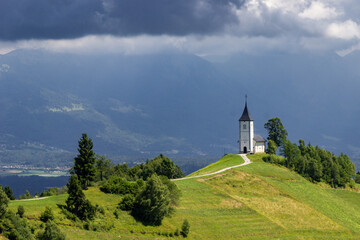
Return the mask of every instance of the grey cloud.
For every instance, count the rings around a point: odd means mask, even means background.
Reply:
[[[223,31],[228,25],[237,24],[238,19],[233,10],[233,6],[240,7],[244,4],[244,0],[151,0],[37,0],[5,0],[0,2],[0,39],[10,41],[28,39],[64,39],[75,38],[95,34],[108,34],[122,36],[131,36],[143,34],[156,35],[168,34],[178,36],[192,34],[211,34]]]

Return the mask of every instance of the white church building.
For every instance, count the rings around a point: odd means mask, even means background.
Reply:
[[[245,107],[242,115],[239,120],[239,153],[243,153],[250,154],[265,152],[266,146],[266,140],[261,136],[257,134],[254,134],[254,121],[249,112],[247,106],[247,100],[245,100]]]

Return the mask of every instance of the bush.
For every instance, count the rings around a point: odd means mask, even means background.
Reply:
[[[262,160],[265,162],[281,165],[285,165],[285,158],[282,157],[274,154],[272,154],[270,155],[264,156]]]
[[[43,211],[40,217],[40,219],[41,221],[46,223],[47,222],[50,220],[54,220],[54,215],[52,211],[52,208],[48,207],[46,207],[44,213]]]
[[[7,211],[8,205],[9,200],[6,194],[1,188],[0,186],[0,217],[4,216],[5,215]]]
[[[119,194],[131,194],[136,195],[139,191],[143,184],[143,181],[131,182],[121,177],[117,176],[114,176],[109,178],[104,184],[104,185],[100,187],[100,190],[106,193]]]
[[[66,238],[64,233],[62,233],[55,223],[51,222],[53,221],[48,221],[46,224],[44,232],[40,232],[37,236],[38,239],[41,240],[65,240]]]
[[[134,195],[130,194],[125,195],[124,197],[121,201],[118,206],[118,208],[124,211],[131,211],[133,209],[134,205],[135,198]]]
[[[17,211],[17,216],[18,214],[20,218],[23,218],[25,211],[24,207],[21,205],[19,205]]]
[[[59,188],[55,187],[49,187],[48,189],[43,191],[42,193],[41,191],[40,197],[52,196],[66,193],[67,190],[66,187]]]
[[[4,218],[0,221],[0,232],[9,239],[11,240],[26,239],[33,239],[33,238],[30,227],[28,225],[27,221],[14,214],[14,213],[10,211],[5,214]]]
[[[353,189],[357,188],[356,187],[356,184],[354,180],[352,178],[349,183],[349,187]]]
[[[181,232],[180,232],[183,237],[186,238],[188,236],[190,229],[190,225],[187,219],[185,219],[182,226]]]
[[[29,199],[33,198],[33,197],[27,189],[25,194],[20,196],[20,199]]]

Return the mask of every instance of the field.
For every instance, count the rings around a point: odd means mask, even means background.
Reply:
[[[218,161],[207,166],[195,172],[190,174],[189,176],[194,176],[215,172],[224,168],[237,165],[244,163],[244,160],[240,157],[242,156],[232,154],[228,154],[223,157]]]
[[[37,175],[35,176],[49,177],[68,176],[70,172],[66,171],[51,170],[33,169],[27,169],[19,168],[17,169],[1,169],[0,172],[0,177],[3,176],[32,176]]]
[[[84,224],[80,222],[74,223],[67,219],[60,211],[59,206],[64,205],[67,195],[62,195],[31,201],[12,201],[9,206],[14,212],[20,204],[25,207],[25,216],[36,229],[42,228],[39,216],[46,206],[50,206],[54,209],[56,216],[55,220],[69,239],[160,239],[179,238],[170,236],[176,229],[180,228],[184,219],[188,219],[191,225],[189,239],[356,239],[360,239],[360,196],[358,192],[338,189],[331,189],[324,185],[317,185],[309,182],[297,174],[285,168],[261,162],[262,155],[249,155],[253,163],[212,176],[178,181],[176,183],[182,192],[181,202],[172,216],[165,218],[161,227],[144,226],[140,223],[135,221],[128,213],[119,211],[118,220],[113,213],[122,196],[101,193],[95,186],[84,192],[91,202],[104,208],[105,214],[98,214],[96,220],[90,224],[90,230],[84,230]],[[239,165],[238,155],[227,155],[217,163],[209,166],[196,174],[219,170],[226,167],[230,164]]]

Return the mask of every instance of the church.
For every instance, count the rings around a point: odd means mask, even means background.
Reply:
[[[252,154],[265,152],[266,144],[266,140],[261,136],[257,134],[254,134],[254,121],[249,112],[247,105],[247,98],[245,101],[245,107],[242,115],[239,120],[239,153]]]

